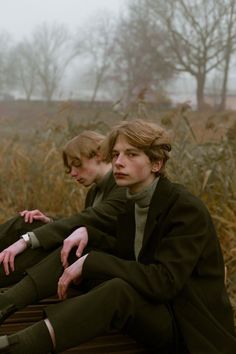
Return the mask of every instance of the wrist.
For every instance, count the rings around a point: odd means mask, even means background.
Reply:
[[[18,240],[18,244],[20,248],[20,252],[23,252],[28,249],[28,247],[25,241],[21,238]]]
[[[32,245],[31,239],[28,233],[21,235],[20,239],[22,239],[24,241],[27,248],[31,247]]]

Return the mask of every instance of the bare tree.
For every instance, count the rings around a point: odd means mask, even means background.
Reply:
[[[168,43],[171,50],[174,55],[174,61],[176,68],[179,72],[187,72],[195,78],[197,87],[196,91],[197,105],[200,110],[204,105],[204,92],[207,76],[209,73],[223,63],[226,57],[226,48],[231,44],[226,41],[232,36],[228,36],[225,26],[228,16],[227,6],[229,2],[228,0],[165,0],[165,2],[158,0],[145,0],[146,4],[152,11],[153,17],[166,28],[169,34],[168,38]]]
[[[10,49],[10,45],[12,40],[10,36],[7,32],[1,32],[0,35],[0,93],[6,93],[7,90],[11,82],[11,78],[9,76],[8,64]]]
[[[99,91],[102,87],[107,79],[107,74],[111,66],[112,56],[114,49],[114,22],[110,14],[105,12],[106,13],[96,14],[96,17],[91,18],[91,24],[85,28],[79,28],[75,43],[75,52],[77,52],[78,60],[82,58],[87,61],[87,66],[88,68],[85,74],[89,80],[94,82],[91,98],[91,104],[96,100]]]
[[[155,92],[162,89],[170,78],[173,78],[174,72],[173,68],[170,64],[171,62],[168,50],[165,44],[166,32],[153,21],[148,8],[142,0],[137,0],[130,3],[126,13],[121,18],[118,24],[115,41],[116,45],[116,54],[113,67],[113,74],[122,91],[125,92],[127,101],[130,101],[146,90],[150,90]]]
[[[42,96],[49,102],[53,99],[52,98],[58,91],[60,82],[67,67],[73,57],[74,53],[72,53],[71,40],[70,34],[65,26],[60,24],[55,24],[50,26],[45,23],[36,28],[36,29],[31,40],[31,46],[34,62],[39,80],[38,83],[40,86]]]
[[[12,50],[11,55],[11,59],[9,63],[14,80],[14,85],[17,89],[25,94],[27,101],[31,99],[32,94],[36,93],[37,73],[33,52],[34,52],[31,44],[28,40],[24,40],[15,46]]]
[[[236,41],[236,0],[223,0],[225,1],[221,4],[225,6],[226,6],[225,25],[225,39],[226,37],[224,48],[225,48],[224,53],[224,60],[222,65],[223,67],[223,80],[221,92],[221,100],[219,105],[219,109],[223,111],[226,107],[226,103],[227,89],[229,73],[231,61],[232,56],[235,51]]]

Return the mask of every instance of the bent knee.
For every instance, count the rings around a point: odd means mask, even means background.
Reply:
[[[119,292],[127,290],[125,289],[132,291],[133,289],[133,288],[129,283],[124,280],[120,278],[113,278],[113,279],[106,281],[105,287],[106,286],[109,290],[110,288],[113,293],[115,292]]]
[[[113,279],[106,281],[103,285],[104,290],[112,301],[114,302],[118,301],[120,303],[125,303],[125,301],[133,303],[137,297],[141,297],[140,296],[134,288],[128,283],[124,280],[120,278],[113,278]]]

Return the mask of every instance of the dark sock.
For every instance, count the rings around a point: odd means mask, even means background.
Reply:
[[[0,324],[2,324],[6,319],[7,318],[17,310],[16,306],[12,303],[10,299],[9,299],[2,293],[0,293]]]
[[[8,338],[10,343],[12,343],[10,352],[13,354],[48,354],[53,350],[53,346],[51,338],[47,326],[43,320],[27,328],[9,336]]]
[[[37,293],[36,288],[33,281],[32,280],[29,276],[25,276],[22,280],[7,290],[7,292],[6,290],[2,296],[9,300],[7,301],[13,304],[19,309],[24,308],[24,307],[37,301]]]

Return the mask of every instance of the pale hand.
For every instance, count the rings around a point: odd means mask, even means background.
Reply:
[[[61,252],[61,261],[64,268],[67,268],[69,264],[68,263],[68,258],[69,254],[72,249],[72,248],[77,247],[76,254],[77,257],[80,258],[83,252],[85,247],[87,246],[88,240],[88,235],[86,227],[81,227],[77,229],[74,232],[64,240],[63,245]]]
[[[36,210],[30,210],[32,211],[27,210],[21,211],[20,214],[23,218],[24,216],[24,221],[27,223],[31,223],[35,220],[42,221],[44,223],[50,223],[52,221],[49,217],[44,214],[39,210],[35,209]]]
[[[67,293],[69,285],[73,282],[77,284],[78,285],[81,281],[83,265],[85,260],[88,255],[88,253],[80,258],[64,270],[63,274],[62,275],[59,279],[58,286],[58,296],[60,300],[65,300],[67,297]]]
[[[9,276],[10,272],[14,272],[14,264],[15,256],[21,253],[27,248],[27,244],[26,243],[23,239],[20,239],[14,243],[7,248],[3,250],[0,254],[0,264],[2,264],[4,269],[5,274]]]

